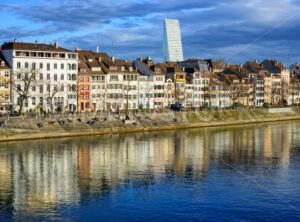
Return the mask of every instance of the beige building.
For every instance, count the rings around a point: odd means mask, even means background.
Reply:
[[[11,83],[10,85],[11,79],[11,75],[12,71],[1,52],[0,53],[0,113],[2,114],[6,113],[10,110],[11,106]]]

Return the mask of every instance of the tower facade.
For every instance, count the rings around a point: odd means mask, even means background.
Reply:
[[[183,61],[183,54],[181,36],[179,21],[174,19],[165,19],[164,24],[164,34],[163,53],[164,53],[163,57],[164,61],[171,61],[175,62],[179,61]]]

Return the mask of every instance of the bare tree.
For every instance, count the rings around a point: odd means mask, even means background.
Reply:
[[[127,82],[123,85],[122,86],[122,90],[124,98],[125,96],[126,102],[126,112],[128,115],[128,108],[129,100],[129,96],[130,90],[131,92],[133,88],[130,84],[131,82],[130,80],[127,80],[123,82]]]
[[[32,87],[36,87],[37,82],[36,81],[36,76],[37,70],[31,69],[23,69],[19,71],[15,71],[13,74],[13,77],[11,81],[11,87],[18,95],[18,102],[20,106],[19,113],[19,115],[22,114],[25,100],[27,100],[29,96],[30,90],[28,90]]]
[[[153,85],[151,85],[150,86],[149,81],[147,81],[147,84],[142,87],[144,93],[146,94],[147,98],[148,107],[146,107],[149,111],[150,109],[150,93],[153,89],[154,88]]]
[[[183,103],[185,99],[185,87],[180,84],[185,84],[181,82],[175,82],[175,98],[178,103]]]
[[[50,82],[46,82],[46,87],[47,85],[46,91],[46,95],[44,99],[45,99],[47,103],[50,107],[50,112],[53,113],[54,111],[53,100],[56,95],[62,90],[62,86],[60,84],[56,84],[52,83],[49,81]]]
[[[228,89],[228,96],[231,100],[234,107],[236,102],[242,95],[241,85],[236,83],[234,83],[230,85]]]
[[[292,105],[296,104],[298,107],[299,102],[299,98],[300,84],[300,80],[297,78],[291,78],[290,89],[290,91],[292,95]],[[295,102],[295,95],[298,95],[298,101],[296,100]]]

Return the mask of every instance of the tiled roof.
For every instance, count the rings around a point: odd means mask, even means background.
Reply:
[[[73,51],[63,48],[62,48],[57,45],[52,44],[36,43],[17,42],[7,42],[9,43],[4,43],[1,47],[2,50],[11,50],[11,49],[15,50],[19,50],[38,51],[47,51],[64,52],[71,52]]]

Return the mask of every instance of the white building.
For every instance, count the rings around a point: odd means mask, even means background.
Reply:
[[[151,79],[150,81],[150,77],[145,75],[140,75],[139,78],[139,98],[138,102],[140,110],[141,109],[154,109],[154,92],[153,94],[154,88],[154,83]]]
[[[2,44],[2,51],[5,58],[13,71],[12,82],[13,87],[12,96],[12,102],[15,110],[20,110],[20,104],[19,93],[17,93],[17,87],[22,90],[24,90],[26,84],[23,77],[29,74],[29,75],[34,77],[29,85],[29,89],[24,104],[23,111],[42,111],[53,112],[58,109],[65,111],[77,111],[77,77],[78,57],[77,53],[71,51],[60,47],[56,44],[27,43],[19,42],[10,42]]]
[[[183,61],[183,53],[180,28],[179,22],[178,20],[170,19],[166,19],[164,23],[164,42],[163,49],[164,53],[163,58],[164,56],[164,61],[171,61],[175,62],[179,61]]]
[[[148,109],[163,109],[167,104],[165,98],[165,85],[166,71],[163,64],[154,64],[151,58],[147,57],[146,59],[141,58],[136,60],[134,65],[141,74],[140,82],[139,84],[140,88],[139,93],[139,104],[142,104],[142,107]]]

